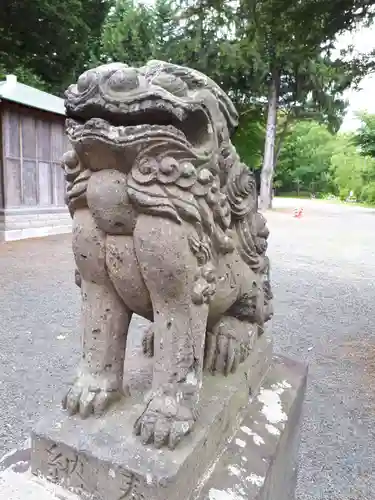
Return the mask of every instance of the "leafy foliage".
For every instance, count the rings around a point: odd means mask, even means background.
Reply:
[[[325,192],[329,190],[332,182],[330,174],[331,159],[334,148],[334,136],[329,132],[325,126],[317,122],[309,121],[302,121],[295,124],[285,141],[284,147],[281,153],[275,179],[276,186],[282,187],[286,191],[298,190],[301,188],[312,192],[321,191]]]
[[[361,153],[365,156],[369,156],[375,158],[375,115],[367,113],[361,113],[357,116],[361,119],[361,125],[354,137],[354,142],[360,149]]]
[[[131,0],[126,0],[117,3],[109,15],[104,25],[101,40],[101,49],[100,58],[101,62],[119,61],[139,65],[143,64],[148,59],[153,57],[153,53],[155,36],[154,25],[154,19],[152,10],[142,4],[136,4]],[[94,59],[94,64],[98,63]]]
[[[279,193],[302,192],[317,193],[321,195],[325,193],[337,194],[343,199],[347,199],[352,193],[352,197],[359,201],[375,204],[375,157],[371,155],[372,149],[366,149],[366,145],[371,143],[369,131],[366,124],[375,123],[375,115],[361,115],[365,121],[357,134],[332,134],[322,123],[311,121],[306,121],[295,123],[285,140],[285,145],[281,155],[275,178],[275,185]],[[363,130],[367,130],[366,135]]]
[[[261,168],[262,160],[262,151],[264,142],[265,130],[265,124],[262,116],[259,111],[253,108],[249,108],[244,110],[240,117],[239,126],[233,138],[233,142],[242,161],[248,165],[253,170],[258,170]]]
[[[16,75],[19,82],[23,83],[42,90],[46,89],[46,83],[42,79],[27,68],[19,65],[13,68],[12,73]],[[4,80],[9,72],[5,67],[0,65],[0,80]]]
[[[340,197],[344,199],[352,192],[355,198],[360,199],[363,188],[363,177],[362,173],[364,165],[364,158],[359,155],[357,148],[353,145],[351,135],[345,135],[337,139],[336,146],[336,150],[332,156],[331,161],[331,170],[334,176],[335,183],[337,184]]]
[[[251,10],[243,13],[248,22],[244,30],[248,30],[248,38],[261,56],[264,66],[262,87],[268,88],[268,121],[262,171],[262,185],[260,203],[262,208],[269,208],[271,200],[269,187],[271,184],[277,160],[274,150],[276,137],[277,109],[285,112],[293,119],[300,119],[304,117],[310,117],[329,124],[332,130],[338,130],[345,104],[342,98],[342,93],[359,73],[359,62],[351,60],[351,66],[343,60],[332,61],[330,54],[336,35],[343,29],[354,26],[361,16],[353,10],[345,12],[329,8],[320,9],[319,2],[307,0],[291,3],[280,0],[269,0],[262,2],[257,2],[252,9],[253,15],[251,19]],[[312,2],[317,10],[311,15]],[[364,9],[362,15],[368,15],[368,10]],[[248,8],[247,1],[244,8]]]
[[[363,124],[358,134],[347,143],[336,133],[340,126],[346,106],[342,93],[351,85],[357,83],[373,64],[367,57],[354,57],[352,49],[333,60],[332,55],[337,35],[373,18],[372,3],[365,0],[339,0],[328,3],[324,0],[266,0],[229,2],[222,0],[160,0],[144,3],[133,0],[41,0],[18,2],[3,0],[0,26],[0,77],[10,72],[16,73],[19,80],[45,90],[60,93],[86,67],[116,60],[139,66],[149,59],[162,59],[188,65],[207,74],[220,84],[236,103],[240,113],[240,126],[233,140],[241,156],[252,169],[261,168],[265,140],[272,141],[272,147],[267,149],[271,178],[276,167],[275,183],[279,190],[303,189],[317,191],[356,192],[358,197],[370,199],[373,195],[374,170],[371,158],[375,158],[375,118],[370,115],[361,115]],[[265,130],[270,108],[275,118],[268,121],[273,133]],[[271,94],[276,105],[269,107]]]
[[[0,59],[4,67],[2,71],[15,73],[27,83],[33,84],[36,80],[39,86],[42,82],[46,90],[59,93],[83,70],[89,54],[100,34],[101,27],[111,3],[103,0],[47,0],[22,1],[3,0],[1,7],[0,36]]]

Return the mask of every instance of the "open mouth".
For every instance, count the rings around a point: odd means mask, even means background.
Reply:
[[[147,101],[130,105],[124,110],[113,112],[106,109],[91,109],[91,117],[86,108],[84,113],[69,111],[67,125],[68,134],[73,142],[88,139],[98,139],[103,141],[121,144],[131,142],[146,136],[166,135],[189,143],[194,148],[199,149],[206,145],[212,139],[212,127],[207,114],[201,107],[194,110],[185,110],[181,108],[172,108],[170,104],[163,101],[151,103]]]

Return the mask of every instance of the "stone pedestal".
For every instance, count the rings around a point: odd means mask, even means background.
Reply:
[[[307,369],[305,365],[281,356],[274,356],[272,365],[260,388],[259,393],[250,404],[249,411],[240,424],[234,436],[202,482],[202,486],[191,500],[294,500],[297,475],[299,435],[303,403],[306,386]]]
[[[201,399],[201,414],[193,433],[173,451],[144,446],[133,433],[133,425],[141,410],[135,396],[114,406],[103,418],[91,418],[87,420],[67,416],[62,410],[51,413],[38,427],[33,434],[31,467],[34,474],[45,478],[83,499],[98,500],[237,500],[246,499],[289,500],[293,498],[296,479],[296,455],[300,417],[306,382],[306,367],[282,357],[272,357],[272,347],[267,337],[259,339],[253,353],[236,374],[226,378],[219,376],[207,376],[204,381]]]

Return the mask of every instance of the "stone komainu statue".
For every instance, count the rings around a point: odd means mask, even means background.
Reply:
[[[263,216],[257,212],[257,194],[253,175],[240,160],[229,138],[237,124],[237,112],[228,96],[210,79],[195,70],[158,61],[151,61],[142,68],[134,68],[118,62],[87,71],[66,92],[67,133],[73,148],[62,157],[67,183],[67,202],[73,221],[73,248],[77,268],[76,281],[81,286],[83,352],[76,380],[64,398],[63,405],[70,413],[79,413],[82,417],[101,412],[121,394],[127,333],[132,314],[137,313],[153,322],[143,341],[144,353],[154,358],[152,388],[134,429],[144,442],[174,448],[178,441],[191,430],[197,418],[197,408],[203,370],[229,375],[247,357],[272,314],[272,296],[269,280],[269,263],[266,255],[268,231]]]

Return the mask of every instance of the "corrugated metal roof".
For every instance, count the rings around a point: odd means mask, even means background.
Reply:
[[[64,100],[55,96],[18,82],[14,75],[9,75],[6,80],[0,82],[0,100],[6,100],[60,115],[65,115]]]

